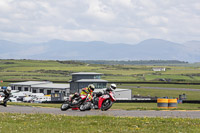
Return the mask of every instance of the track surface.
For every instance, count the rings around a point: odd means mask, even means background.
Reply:
[[[46,108],[38,107],[20,106],[10,106],[6,107],[0,106],[0,112],[19,113],[24,113],[28,114],[32,113],[55,114],[60,114],[72,116],[80,116],[99,115],[110,116],[135,117],[162,117],[166,118],[170,117],[177,118],[200,118],[200,111],[160,111],[149,110],[145,111],[133,110],[129,111],[123,110],[115,110],[111,109],[107,111],[94,110],[81,112],[82,111],[76,110],[72,110],[62,111],[58,108]]]

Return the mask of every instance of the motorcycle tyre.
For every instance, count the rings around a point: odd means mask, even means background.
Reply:
[[[87,103],[80,105],[79,110],[82,111],[91,110],[91,103]]]
[[[61,111],[65,111],[68,110],[70,107],[69,103],[63,103],[60,108],[61,109]],[[65,106],[64,105],[65,105]],[[64,106],[64,107],[63,107]]]
[[[101,111],[106,111],[111,108],[113,103],[110,99],[105,99],[107,100],[103,101],[101,108]],[[109,100],[110,104],[104,107],[103,104],[107,101]]]

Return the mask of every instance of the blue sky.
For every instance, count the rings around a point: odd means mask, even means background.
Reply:
[[[42,42],[54,39],[59,39],[69,41],[104,41],[110,43],[124,43],[135,44],[146,39],[153,38],[158,38],[180,43],[192,40],[200,40],[200,1],[198,0],[56,0],[0,0],[0,40],[7,40],[17,42]]]

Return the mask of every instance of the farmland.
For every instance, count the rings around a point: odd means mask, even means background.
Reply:
[[[135,82],[158,82],[162,79],[172,82],[200,82],[200,66],[193,65],[183,66],[166,66],[144,65],[112,65],[88,64],[80,62],[70,61],[66,61],[42,60],[0,60],[0,79],[3,80],[13,81],[28,80],[40,80],[61,81],[66,82],[71,79],[71,73],[78,72],[92,72],[103,73],[102,79],[107,80],[111,82],[128,82],[126,81]],[[156,72],[152,70],[155,67],[165,67],[167,71]]]
[[[170,90],[148,89],[144,87],[177,88],[200,89],[200,85],[194,85],[191,83],[200,83],[200,66],[197,64],[193,65],[189,64],[184,66],[182,65],[168,65],[164,66],[150,65],[124,65],[116,64],[118,65],[95,64],[90,64],[74,61],[66,61],[44,60],[0,60],[0,80],[5,82],[0,82],[0,86],[7,85],[12,82],[18,81],[39,80],[50,80],[48,81],[67,83],[71,78],[71,74],[75,72],[95,72],[104,74],[101,78],[107,80],[110,82],[137,82],[137,84],[117,84],[118,88],[123,88],[132,89],[132,95],[151,96],[163,97],[165,96],[177,98],[180,94],[186,94],[188,100],[199,100],[200,91],[194,91],[176,90],[178,89]],[[152,70],[155,67],[163,67],[167,69],[165,71],[156,72]],[[142,82],[151,82],[151,84],[142,84]],[[186,83],[184,84],[173,84],[175,83]]]

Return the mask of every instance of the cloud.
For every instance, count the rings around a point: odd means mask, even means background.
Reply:
[[[170,0],[161,1],[159,0],[83,0],[69,0],[71,1],[61,0],[57,1],[51,0],[39,0],[35,1],[25,0],[2,0],[0,3],[0,39],[2,39],[20,42],[37,42],[46,41],[54,39],[61,39],[71,41],[94,41],[94,40],[110,42],[121,42],[133,44],[148,38],[156,38],[165,39],[172,41],[182,42],[192,40],[199,40],[200,18],[200,0],[176,0],[178,1]]]
[[[5,0],[4,1],[2,0],[0,2],[0,11],[3,12],[7,12],[11,10],[11,8],[9,4],[10,0],[7,1]]]

